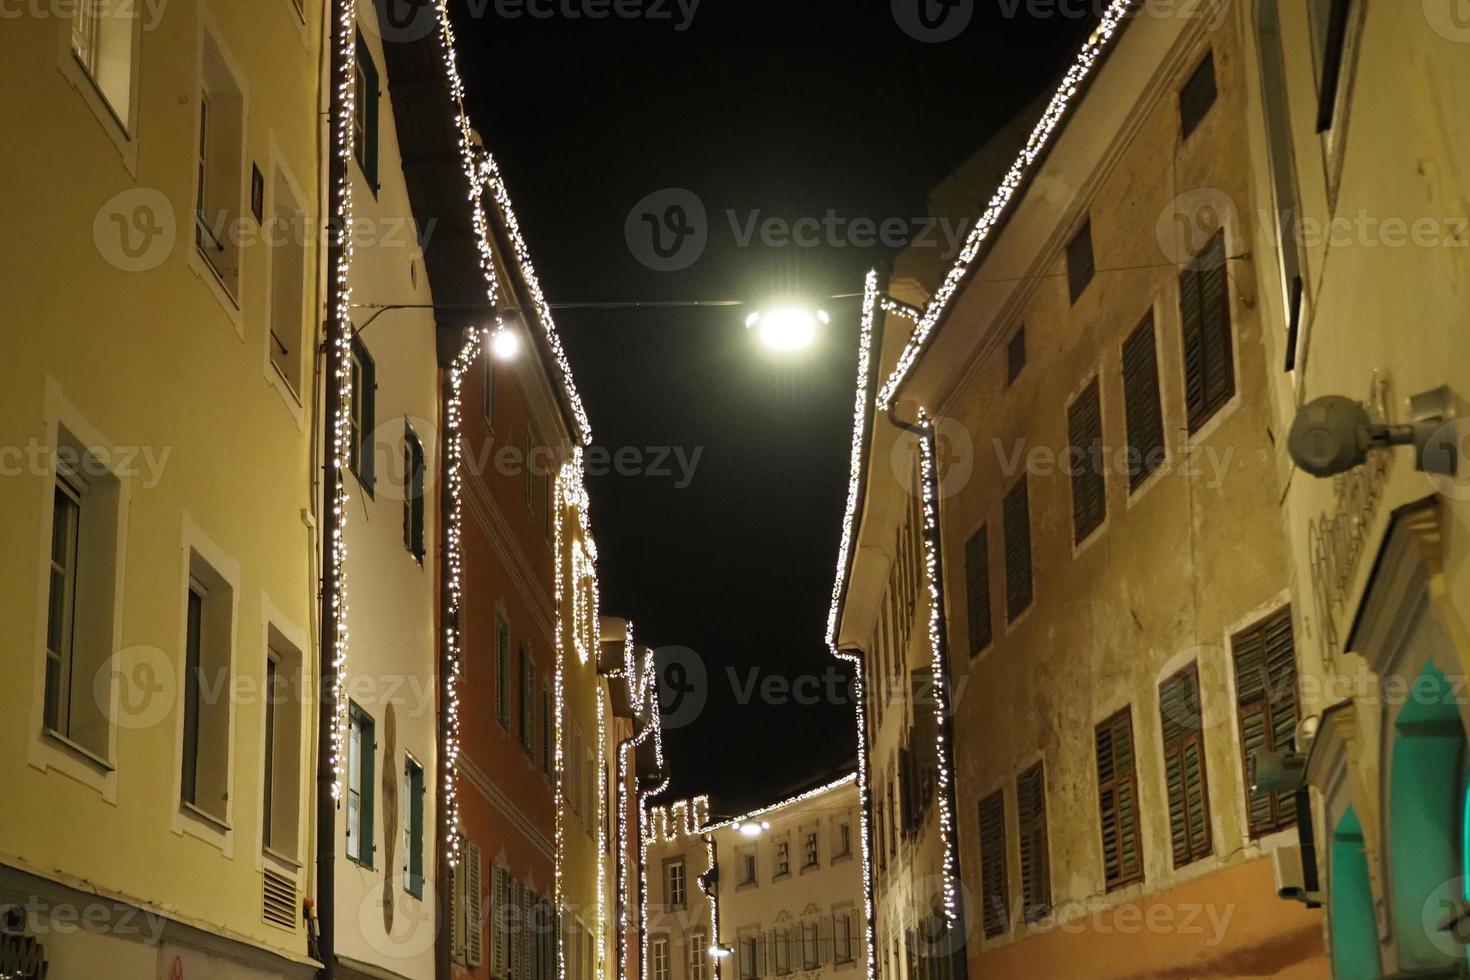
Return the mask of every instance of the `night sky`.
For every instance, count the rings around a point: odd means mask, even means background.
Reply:
[[[668,17],[568,19],[562,8],[584,9],[585,0],[540,0],[550,18],[508,17],[520,4],[452,0],[472,115],[507,179],[543,285],[552,304],[803,298],[829,309],[833,320],[814,349],[782,359],[756,346],[742,324],[751,307],[560,309],[556,318],[606,463],[589,476],[604,612],[632,618],[643,643],[677,649],[665,656],[682,688],[705,681],[668,719],[666,738],[676,793],[713,792],[733,811],[813,779],[856,755],[856,733],[845,691],[823,680],[833,667],[824,639],[846,481],[856,360],[857,300],[829,298],[860,291],[865,269],[884,262],[896,249],[867,241],[855,219],[923,218],[927,192],[1037,93],[1052,86],[1091,21],[1023,0],[974,0],[970,24],[953,41],[924,43],[904,33],[888,0],[838,3],[701,0],[688,23],[675,0],[628,3]],[[686,207],[684,225],[707,230],[706,248],[692,235],[667,272],[648,267],[630,245],[624,227],[639,201],[668,187],[692,191],[706,218]],[[749,223],[807,217],[823,223],[815,244],[763,244]],[[817,703],[767,703],[760,686],[805,677]],[[666,219],[667,193],[633,214],[635,248],[657,265],[642,212]],[[950,0],[961,13],[973,0]]]

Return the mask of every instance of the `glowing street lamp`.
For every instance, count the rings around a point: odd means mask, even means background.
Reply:
[[[514,359],[518,356],[521,346],[521,340],[517,332],[503,323],[490,333],[488,339],[488,347],[490,355],[495,359],[501,361],[509,361]]]
[[[756,838],[771,827],[768,821],[746,821],[744,822],[737,822],[732,825],[732,829],[739,833],[746,838]]]
[[[754,331],[763,345],[772,350],[785,353],[800,350],[810,346],[815,341],[821,325],[829,324],[830,318],[826,311],[793,305],[777,307],[769,310],[752,312],[745,321],[746,328]]]

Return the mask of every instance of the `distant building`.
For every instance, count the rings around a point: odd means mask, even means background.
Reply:
[[[820,978],[864,975],[866,906],[860,841],[861,823],[855,774],[792,794],[787,799],[740,818],[711,815],[708,797],[653,806],[645,828],[647,893],[644,941],[648,950],[643,980],[742,980],[787,977]]]
[[[1303,847],[1304,874],[1287,881],[1325,904],[1334,976],[1341,978],[1463,975],[1466,968],[1466,902],[1470,895],[1470,770],[1466,764],[1470,703],[1465,694],[1470,662],[1470,450],[1464,418],[1470,385],[1465,287],[1470,271],[1470,146],[1463,95],[1470,83],[1467,22],[1452,3],[1374,4],[1353,0],[1302,5],[1258,0],[1239,11],[1245,39],[1239,70],[1250,95],[1246,139],[1258,218],[1242,247],[1258,255],[1256,292],[1275,403],[1276,468],[1289,540],[1304,724],[1294,742],[1288,729],[1274,733],[1269,748],[1304,752],[1313,803],[1315,853]],[[1383,450],[1332,478],[1318,479],[1292,465],[1285,436],[1306,405],[1329,394],[1363,405],[1372,422],[1404,425],[1427,420],[1426,432],[1458,453],[1458,474],[1418,472],[1414,448]]]

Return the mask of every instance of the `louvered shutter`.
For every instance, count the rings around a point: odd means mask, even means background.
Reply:
[[[452,901],[451,930],[451,948],[452,958],[461,963],[465,961],[467,908],[466,867],[468,856],[468,844],[460,834],[460,855],[457,866],[450,870],[450,881]]]
[[[1020,869],[1025,921],[1029,923],[1040,921],[1050,913],[1050,877],[1045,797],[1045,782],[1043,764],[1037,763],[1017,778],[1017,809],[1020,850]]]
[[[1130,708],[1125,708],[1098,726],[1095,733],[1101,832],[1106,885],[1110,889],[1143,879],[1136,778]]]
[[[1160,686],[1160,706],[1173,865],[1180,868],[1212,853],[1199,686],[1197,665],[1192,665]]]
[[[462,865],[465,871],[465,906],[466,928],[465,959],[467,965],[474,967],[482,965],[484,953],[484,932],[483,885],[480,847],[467,841],[464,848]]]
[[[1004,806],[1003,792],[998,790],[982,800],[979,805],[979,833],[981,852],[981,862],[983,921],[985,936],[991,938],[1004,934],[1009,928],[1007,903],[1008,897],[1005,845]]]
[[[1003,507],[1008,620],[1014,620],[1030,605],[1032,598],[1032,579],[1029,513],[1029,495],[1027,478],[1022,476],[1006,495]]]
[[[534,980],[536,975],[535,922],[535,897],[530,887],[523,887],[519,928],[521,952],[520,959],[521,977],[525,980]]]
[[[969,649],[972,656],[989,646],[992,639],[992,621],[989,588],[988,528],[983,522],[966,543],[964,552],[967,598]]]
[[[1292,747],[1299,718],[1293,633],[1290,607],[1285,607],[1265,620],[1232,637],[1243,768],[1246,775],[1245,791],[1250,833],[1254,837],[1293,825],[1296,819],[1296,802],[1294,793],[1251,793],[1250,786],[1253,771],[1252,758],[1259,751],[1281,751]]]
[[[1068,411],[1069,448],[1075,541],[1081,543],[1105,520],[1106,494],[1101,424],[1099,382],[1095,379],[1072,404]]]
[[[1150,313],[1125,341],[1122,353],[1125,411],[1129,457],[1130,490],[1137,489],[1165,460],[1165,449],[1154,326]]]
[[[1228,281],[1223,232],[1219,232],[1193,261],[1180,280],[1181,317],[1188,423],[1191,434],[1197,431],[1234,395],[1234,370],[1229,305]]]

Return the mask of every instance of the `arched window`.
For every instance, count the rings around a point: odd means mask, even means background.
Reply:
[[[1334,980],[1373,980],[1381,975],[1376,923],[1373,908],[1373,896],[1362,829],[1355,812],[1350,806],[1332,832],[1330,857],[1330,891],[1328,906]]]

